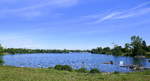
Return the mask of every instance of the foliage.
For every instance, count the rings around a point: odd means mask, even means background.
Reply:
[[[91,73],[100,73],[100,71],[98,69],[94,68],[95,69],[91,69],[90,72]]]
[[[150,51],[150,46],[147,47],[148,51],[149,53]]]
[[[98,47],[96,49],[92,49],[91,52],[91,53],[104,54],[111,54],[112,53],[110,47],[104,47],[106,48]]]
[[[56,65],[54,68],[58,70],[62,70],[63,65]]]
[[[55,69],[52,67],[48,67],[48,69]]]
[[[31,49],[17,48],[8,48],[4,49],[5,54],[6,53],[13,54],[20,54],[29,53],[27,54],[34,53],[63,53],[76,52],[85,52],[88,50],[71,50],[63,49],[65,50],[53,49]]]
[[[1,66],[4,62],[4,61],[0,59],[0,64]]]
[[[54,67],[56,70],[60,70],[71,71],[73,70],[71,66],[65,65],[57,65]]]
[[[55,50],[57,49],[52,50],[46,49],[48,50],[44,49],[46,50],[42,49],[30,49],[16,48],[8,48],[4,50],[6,51],[5,52],[13,54],[20,53],[68,53],[68,50],[64,49],[65,50]]]
[[[146,41],[141,38],[142,37],[136,36],[132,36],[131,39],[131,43],[127,43],[124,45],[124,49],[122,46],[115,45],[114,48],[110,49],[109,47],[104,48],[100,47],[96,48],[97,49],[93,49],[92,48],[91,53],[102,54],[111,54],[117,56],[141,56],[142,54],[142,56],[146,54],[146,52],[150,52],[150,46],[147,46]]]
[[[143,49],[147,51],[148,51],[148,47],[145,40],[143,40],[142,45],[143,45]]]
[[[87,52],[90,50],[71,50],[63,49],[65,50],[53,49],[33,49],[19,48],[3,48],[3,47],[0,43],[0,54],[6,53],[11,54],[20,54],[29,53],[27,54],[32,53],[63,53],[76,52]]]
[[[86,68],[81,68],[75,71],[79,72],[84,73],[88,72]]]
[[[1,55],[4,51],[4,49],[2,45],[0,43],[0,53]]]
[[[112,53],[116,56],[122,55],[124,53],[122,51],[122,47],[121,46],[117,46],[117,45],[112,49]]]
[[[132,52],[132,56],[141,55],[145,55],[145,50],[143,49],[146,44],[147,43],[144,43],[143,39],[138,36],[132,36],[131,39]],[[143,44],[144,44],[144,45],[143,46]]]
[[[0,64],[1,66],[4,62],[4,61],[0,59]]]
[[[117,74],[121,73],[116,71],[114,72],[113,73],[113,74]]]
[[[2,58],[4,56],[0,55],[0,65],[3,65],[4,62]]]

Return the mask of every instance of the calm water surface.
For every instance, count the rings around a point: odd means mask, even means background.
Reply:
[[[112,72],[116,71],[123,72],[129,72],[133,71],[128,68],[124,68],[119,66],[120,61],[123,61],[125,65],[126,64],[136,64],[140,65],[144,67],[150,67],[150,63],[149,63],[147,58],[141,59],[143,58],[138,58],[127,57],[119,56],[119,57],[108,55],[99,54],[81,53],[77,53],[61,54],[57,53],[59,54],[48,53],[50,54],[25,54],[7,55],[1,56],[4,62],[4,65],[7,65],[21,67],[26,67],[41,68],[53,67],[58,64],[63,65],[69,65],[76,69],[83,67],[88,69],[89,70],[93,68],[98,68],[100,71],[105,72]],[[102,64],[110,61],[112,61],[116,64],[110,65],[112,64]]]

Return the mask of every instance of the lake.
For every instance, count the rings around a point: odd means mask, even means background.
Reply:
[[[74,69],[78,69],[82,67],[87,68],[89,70],[93,68],[96,68],[103,72],[112,72],[116,71],[121,72],[132,72],[132,70],[128,68],[120,67],[119,65],[120,61],[121,61],[125,62],[123,63],[128,65],[131,64],[136,64],[140,65],[144,67],[150,67],[150,62],[148,62],[148,58],[137,58],[121,56],[116,56],[100,54],[82,53],[75,53],[63,54],[55,53],[41,54],[37,53],[39,54],[22,54],[8,55],[0,56],[0,60],[1,58],[4,62],[3,66],[4,65],[6,65],[20,67],[26,67],[39,68],[43,68],[54,67],[54,66],[59,64],[62,65],[69,65],[73,67]],[[112,61],[113,61],[114,64],[104,64],[104,63]]]

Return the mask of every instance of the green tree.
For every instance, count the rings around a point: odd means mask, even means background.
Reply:
[[[128,43],[126,43],[123,49],[123,51],[126,56],[130,56],[132,53],[131,49],[131,45]]]
[[[92,49],[91,52],[92,53],[94,53],[101,54],[103,51],[102,47],[97,47],[96,49]]]
[[[112,49],[113,55],[114,55],[118,56],[123,55],[122,47],[117,45],[114,45],[116,46]]]
[[[3,62],[3,57],[4,56],[0,55],[0,65],[3,65],[4,61]]]
[[[147,51],[148,51],[148,49],[145,39],[142,43],[143,47],[144,50]]]
[[[145,55],[145,50],[143,48],[143,43],[142,45],[143,41],[142,38],[141,38],[138,36],[132,36],[131,39],[132,52],[132,56],[141,55]]]
[[[4,51],[4,49],[0,43],[0,53],[1,55]]]
[[[107,47],[103,48],[103,54],[111,54],[111,50],[110,47]]]
[[[150,52],[150,46],[148,46],[148,52]]]

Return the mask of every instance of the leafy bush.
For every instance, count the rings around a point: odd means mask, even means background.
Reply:
[[[57,65],[53,68],[57,70],[62,70],[62,65]]]
[[[98,69],[94,68],[95,69],[91,69],[90,72],[91,73],[100,73],[100,71]]]
[[[55,69],[52,67],[48,67],[48,69]]]
[[[86,68],[81,68],[75,71],[79,72],[84,73],[88,72]]]
[[[0,64],[1,66],[4,62],[4,61],[0,59]]]
[[[73,67],[67,66],[69,65],[64,65],[63,68],[63,70],[70,71],[74,70],[71,68]]]
[[[72,67],[71,67],[67,65],[57,65],[54,67],[56,70],[60,70],[71,71],[73,70]]]
[[[117,71],[113,72],[113,74],[120,74],[118,73],[120,72]]]

